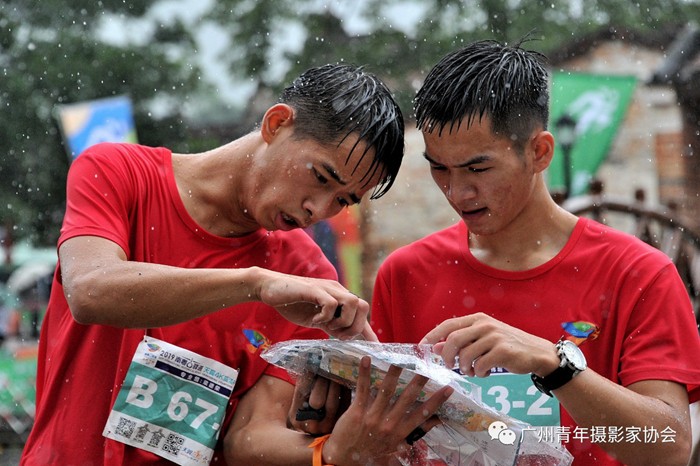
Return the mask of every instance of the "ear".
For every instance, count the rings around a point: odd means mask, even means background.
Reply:
[[[293,108],[288,105],[280,103],[269,108],[264,115],[261,124],[261,134],[266,143],[270,143],[276,134],[281,128],[290,126],[293,124],[294,116]]]
[[[530,142],[530,149],[533,154],[533,167],[536,172],[542,172],[550,165],[554,152],[554,139],[552,134],[548,131],[539,131],[532,139]]]

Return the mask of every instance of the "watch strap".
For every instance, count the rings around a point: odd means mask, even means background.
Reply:
[[[552,391],[561,387],[573,379],[575,376],[586,368],[585,357],[581,368],[575,366],[573,362],[568,360],[564,350],[564,346],[571,343],[562,338],[556,343],[557,354],[560,359],[560,366],[547,376],[541,377],[535,374],[531,374],[531,378],[535,386],[543,393],[551,397],[553,396]],[[576,347],[579,352],[581,351]]]
[[[566,366],[557,368],[550,374],[544,377],[541,377],[531,373],[531,378],[536,387],[542,392],[551,397],[553,396],[552,391],[557,389],[569,382],[575,375],[576,371],[567,365]]]

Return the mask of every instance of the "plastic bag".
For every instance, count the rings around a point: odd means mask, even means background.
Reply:
[[[364,356],[371,356],[370,384],[373,389],[377,388],[391,365],[402,367],[397,392],[406,386],[417,373],[429,378],[418,401],[424,401],[446,384],[454,388],[454,392],[436,413],[443,424],[430,430],[421,441],[428,449],[428,459],[438,459],[451,466],[569,466],[573,460],[571,454],[559,443],[543,441],[533,434],[534,429],[528,424],[505,415],[481,403],[478,394],[479,387],[443,365],[441,359],[431,351],[430,345],[376,343],[356,340],[347,341],[333,340],[293,340],[274,344],[262,353],[262,357],[270,363],[285,369],[293,376],[301,376],[309,371],[354,389],[358,378],[360,359]]]

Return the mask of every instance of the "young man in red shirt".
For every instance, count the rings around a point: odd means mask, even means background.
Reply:
[[[266,455],[254,463],[310,464],[309,435],[287,431],[285,406],[291,403],[293,386],[285,371],[267,364],[258,354],[274,342],[297,338],[323,338],[327,333],[344,339],[358,334],[373,337],[367,322],[368,304],[338,284],[335,270],[303,229],[364,198],[378,198],[391,187],[403,157],[403,118],[389,91],[377,78],[357,67],[329,64],[303,73],[264,114],[260,128],[226,145],[198,154],[176,154],[167,149],[125,144],[99,144],[88,149],[75,160],[68,176],[66,213],[58,246],[59,262],[40,336],[36,418],[20,463],[24,466],[53,464],[130,465],[169,464],[186,456],[187,464],[220,464],[240,462],[231,423],[243,430],[261,418],[276,440],[282,430],[286,441],[266,442]],[[270,411],[285,412],[277,424],[269,420]],[[238,370],[237,379],[227,368]]]
[[[517,46],[506,46],[493,41],[479,41],[447,55],[429,72],[414,102],[417,124],[423,134],[430,174],[462,221],[392,253],[379,269],[372,301],[372,325],[381,342],[432,342],[450,368],[456,363],[464,375],[483,379],[494,396],[494,407],[511,414],[517,412],[546,414],[548,425],[555,425],[575,459],[574,465],[686,465],[691,443],[688,405],[700,398],[700,339],[687,292],[672,262],[663,253],[633,237],[593,221],[572,215],[553,202],[543,176],[554,155],[554,138],[548,130],[548,77],[542,56]]]

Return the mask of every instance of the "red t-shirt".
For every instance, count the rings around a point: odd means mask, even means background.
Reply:
[[[190,268],[242,268],[256,266],[297,275],[335,279],[337,273],[313,241],[301,230],[286,232],[269,232],[261,230],[240,238],[224,238],[210,234],[197,225],[186,211],[178,192],[172,170],[171,153],[168,149],[125,144],[100,144],[90,148],[76,159],[70,170],[67,187],[67,207],[59,243],[76,236],[93,235],[112,240],[125,251],[129,260]],[[59,263],[40,337],[37,382],[37,406],[35,423],[25,447],[21,465],[104,465],[173,464],[157,456],[103,437],[102,430],[137,346],[144,336],[145,330],[124,329],[101,325],[80,325],[73,320],[62,289]],[[274,308],[255,302],[234,306],[182,324],[148,330],[149,335],[213,359],[240,371],[228,408],[222,432],[226,430],[239,399],[264,373],[290,381],[285,371],[270,365],[258,356],[270,343],[297,338],[325,338],[323,331],[298,327],[285,320]],[[221,454],[222,433],[217,448],[217,457],[211,464],[224,464]],[[117,309],[130,298],[124,295],[124,302],[114,302]],[[168,293],[166,288],[153,293]]]
[[[656,379],[673,381],[687,385],[691,402],[700,399],[700,367],[697,357],[700,352],[700,339],[687,292],[672,262],[661,252],[635,238],[583,217],[578,222],[568,242],[558,255],[546,263],[531,270],[514,272],[498,270],[477,261],[469,251],[466,225],[462,222],[393,252],[380,267],[374,288],[371,324],[382,342],[417,342],[438,324],[449,318],[482,312],[527,332],[555,342],[563,335],[571,336],[592,323],[600,329],[596,339],[589,338],[580,346],[591,369],[624,387],[642,380]],[[589,441],[572,438],[565,444],[575,457],[575,464],[619,465],[597,445]],[[570,416],[562,410],[562,425],[575,428]]]

